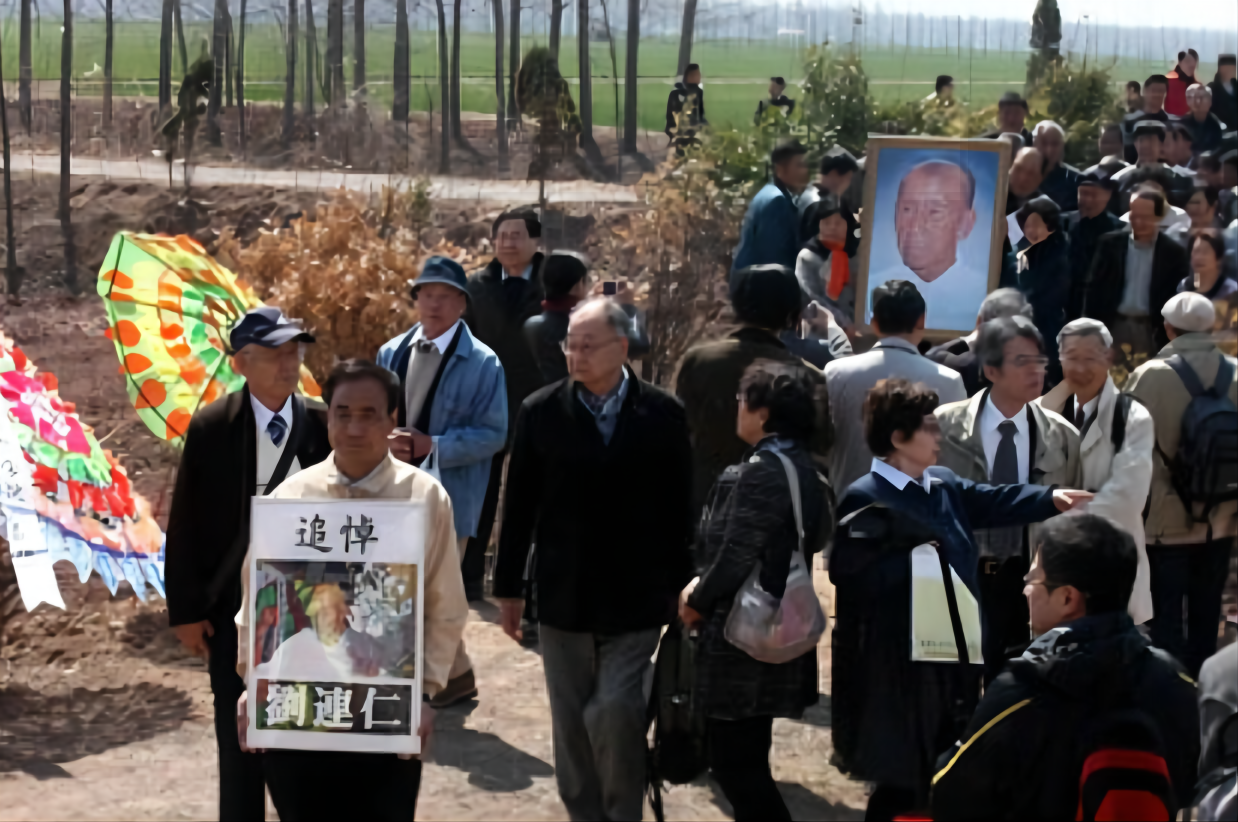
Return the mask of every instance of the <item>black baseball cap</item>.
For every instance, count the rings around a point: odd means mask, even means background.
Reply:
[[[421,286],[432,283],[442,283],[450,285],[458,289],[468,297],[467,278],[464,270],[460,264],[450,258],[436,255],[428,259],[423,266],[421,273],[411,284],[410,292],[412,299],[416,300],[418,291]]]
[[[1111,191],[1116,190],[1116,186],[1109,175],[1098,166],[1094,166],[1085,173],[1081,175],[1077,183],[1077,187],[1090,186],[1095,186]]]
[[[1028,103],[1018,91],[1009,91],[1002,94],[998,103],[999,108],[1007,106],[1014,105],[1022,107],[1026,113],[1028,110]]]
[[[290,341],[313,343],[316,339],[301,327],[298,321],[287,318],[279,308],[272,306],[263,306],[249,310],[233,327],[230,333],[229,344],[232,351],[236,352],[248,345],[253,344],[268,348],[276,348]]]

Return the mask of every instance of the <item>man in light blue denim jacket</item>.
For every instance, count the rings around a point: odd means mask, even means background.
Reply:
[[[417,304],[421,321],[380,348],[376,362],[400,378],[402,393],[398,421],[401,428],[392,439],[391,452],[398,459],[436,471],[451,500],[457,544],[462,559],[468,539],[475,534],[488,483],[492,458],[506,443],[508,423],[507,396],[503,368],[496,354],[471,334],[462,317],[468,305],[467,278],[461,266],[451,259],[436,256],[427,260],[410,293]],[[434,708],[445,707],[478,695],[472,665],[461,642],[446,688],[433,701]],[[433,467],[422,464],[434,452]]]

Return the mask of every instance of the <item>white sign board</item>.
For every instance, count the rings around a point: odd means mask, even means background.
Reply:
[[[911,660],[918,662],[941,662],[956,663],[960,661],[957,641],[954,633],[940,559],[936,548],[930,544],[923,544],[913,549],[911,556],[912,594]],[[952,568],[948,566],[970,664],[983,664],[980,610],[978,602]]]
[[[289,500],[256,497],[252,505],[247,613],[250,657],[248,668],[249,746],[261,748],[420,754],[418,730],[422,695],[424,506],[404,502],[365,499]]]

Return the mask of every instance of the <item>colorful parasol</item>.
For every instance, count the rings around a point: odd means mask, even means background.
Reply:
[[[108,334],[115,344],[129,395],[141,419],[155,435],[179,447],[192,416],[198,408],[242,387],[244,380],[231,368],[226,343],[231,326],[249,309],[263,305],[249,286],[211,257],[196,241],[186,236],[169,237],[121,232],[115,236],[100,271],[97,289],[104,301],[109,321]],[[319,397],[322,391],[303,366],[300,392],[309,397]]]

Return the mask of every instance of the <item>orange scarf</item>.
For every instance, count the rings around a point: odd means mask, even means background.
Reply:
[[[844,251],[844,244],[820,241],[822,245],[831,252],[831,265],[830,276],[827,287],[827,294],[830,299],[837,300],[840,296],[850,277],[848,256]]]

